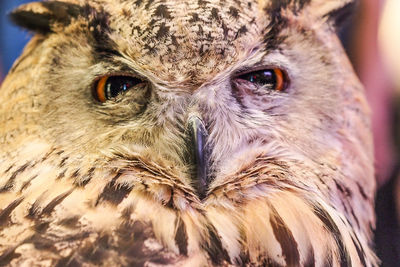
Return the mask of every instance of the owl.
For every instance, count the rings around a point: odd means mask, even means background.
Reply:
[[[373,251],[372,236],[374,225],[373,201],[375,188],[369,110],[363,90],[336,35],[338,24],[355,5],[351,0],[192,0],[64,0],[35,2],[21,6],[10,14],[12,21],[35,34],[3,82],[0,93],[0,264],[10,266],[377,266],[379,262]]]

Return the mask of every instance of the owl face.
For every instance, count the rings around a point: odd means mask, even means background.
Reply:
[[[32,146],[38,140],[52,149],[48,157],[61,170],[56,176],[71,178],[73,184],[93,189],[94,179],[105,179],[127,191],[117,204],[137,185],[144,191],[136,194],[180,212],[186,212],[190,209],[212,214],[199,222],[211,220],[225,247],[244,245],[249,255],[250,247],[268,246],[263,240],[243,242],[231,236],[222,229],[223,221],[213,221],[214,207],[235,209],[240,205],[256,205],[251,201],[269,197],[279,191],[294,193],[295,197],[282,195],[291,204],[299,197],[309,209],[305,214],[320,223],[325,221],[321,217],[336,209],[335,222],[340,221],[336,234],[341,235],[352,224],[359,224],[355,233],[343,234],[343,243],[337,241],[333,254],[343,251],[354,255],[357,248],[368,249],[362,242],[370,237],[369,223],[373,220],[372,205],[358,215],[348,210],[371,201],[374,189],[368,111],[362,89],[336,36],[336,19],[352,7],[352,2],[346,0],[324,1],[320,0],[264,1],[109,1],[72,1],[30,3],[14,11],[12,17],[16,23],[38,33],[25,50],[24,54],[14,65],[0,92],[0,125],[7,125],[1,133],[6,153],[22,158],[20,149]],[[305,264],[308,259],[307,253],[299,252],[292,257],[282,246],[280,262],[290,265],[297,261]],[[239,262],[239,249],[229,251],[230,262]],[[168,245],[167,232],[155,229],[156,235]],[[353,236],[361,233],[363,239],[343,249]],[[100,189],[99,201],[110,199],[103,196],[107,186]],[[239,210],[237,214],[238,224],[246,225]],[[260,235],[245,226],[240,232]],[[272,253],[274,249],[263,247],[257,251]],[[337,262],[344,262],[346,255],[339,255]],[[271,217],[276,226],[281,221],[276,217]],[[272,206],[279,210],[280,202],[273,202]],[[326,214],[321,203],[329,203]],[[247,216],[256,222],[260,215]],[[357,257],[350,262],[361,262],[363,257]],[[308,242],[303,251],[315,245]],[[322,259],[325,253],[315,251]],[[171,196],[172,191],[181,198]]]
[[[193,152],[202,150],[209,180],[239,171],[242,162],[264,154],[273,155],[275,150],[289,151],[294,154],[320,160],[324,157],[338,159],[342,157],[341,142],[337,133],[342,127],[346,101],[342,98],[349,80],[359,87],[336,38],[331,16],[346,3],[339,1],[324,5],[317,1],[307,4],[303,1],[280,3],[275,1],[255,2],[219,1],[184,3],[172,1],[164,3],[120,1],[116,4],[109,1],[93,1],[93,3],[64,3],[61,10],[51,11],[57,20],[49,26],[54,33],[35,40],[42,51],[40,58],[40,72],[49,74],[33,76],[31,95],[39,115],[35,119],[42,134],[55,143],[96,155],[104,154],[105,158],[119,152],[128,154],[138,149],[157,155],[173,166],[178,166],[185,174],[182,178],[189,186],[193,181],[191,171],[194,167],[190,119],[197,116],[203,129],[202,146]],[[115,92],[102,101],[98,99],[99,90],[105,91],[107,85]],[[251,75],[273,75],[264,81],[260,77],[250,82]],[[280,72],[282,90],[277,90],[276,71]],[[37,8],[52,9],[51,4],[37,4]],[[27,6],[25,12],[35,12],[34,6]],[[129,86],[121,91],[120,86]]]

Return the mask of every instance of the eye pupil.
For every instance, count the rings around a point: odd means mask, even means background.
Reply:
[[[285,89],[285,78],[282,70],[277,68],[275,69],[270,69],[257,71],[242,75],[238,77],[239,79],[248,81],[249,82],[255,84],[255,85],[260,87],[264,86],[269,89],[274,90],[281,91]]]
[[[127,76],[105,76],[98,81],[96,85],[95,98],[101,102],[105,102],[105,101],[116,97],[123,92],[127,91],[136,85],[142,82],[141,80],[133,77]]]
[[[250,81],[249,82],[258,84],[263,85],[270,83],[272,84],[276,82],[276,76],[273,70],[262,70],[252,73],[243,75],[239,78],[246,80]]]

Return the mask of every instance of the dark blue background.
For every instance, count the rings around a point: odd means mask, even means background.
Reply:
[[[0,76],[4,76],[8,71],[17,57],[18,57],[21,52],[23,48],[29,40],[31,36],[28,32],[17,27],[10,22],[8,18],[7,14],[15,8],[24,3],[31,2],[33,0],[0,0],[0,69],[1,71]]]

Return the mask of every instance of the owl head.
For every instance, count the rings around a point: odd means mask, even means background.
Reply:
[[[14,11],[10,16],[17,24],[38,33],[26,49],[25,54],[14,66],[10,73],[13,78],[7,80],[2,93],[15,103],[6,113],[23,112],[26,119],[23,124],[31,129],[34,124],[35,133],[55,145],[60,145],[78,153],[108,160],[116,155],[121,159],[128,158],[138,153],[156,161],[160,160],[182,171],[179,180],[188,185],[195,185],[196,190],[203,198],[212,186],[226,182],[225,177],[237,172],[260,155],[277,157],[282,155],[324,162],[336,161],[346,165],[346,153],[353,154],[348,135],[361,140],[365,147],[364,157],[370,158],[370,140],[359,127],[369,128],[364,118],[367,111],[361,88],[335,34],[337,19],[353,6],[351,1],[313,1],[255,1],[237,2],[211,1],[154,3],[150,1],[53,1],[27,4]],[[14,96],[22,90],[27,96],[24,102]],[[21,79],[27,82],[21,86]]]
[[[10,16],[16,24],[32,31],[35,35],[11,70],[0,91],[0,134],[2,145],[8,154],[21,159],[21,147],[34,151],[38,142],[52,148],[46,152],[60,170],[59,174],[71,178],[75,185],[86,187],[98,180],[111,182],[129,192],[135,187],[139,194],[181,212],[191,209],[207,213],[209,207],[234,210],[241,206],[284,192],[277,202],[272,202],[273,210],[284,213],[285,202],[292,206],[300,198],[303,206],[291,214],[301,214],[301,209],[310,208],[308,215],[321,223],[325,217],[337,223],[337,235],[358,224],[349,234],[343,234],[343,243],[337,242],[338,236],[330,237],[337,254],[347,251],[355,254],[361,248],[366,250],[373,222],[372,200],[374,190],[369,113],[362,87],[354,73],[336,34],[338,24],[355,5],[351,0],[252,0],[244,1],[224,0],[173,1],[131,0],[66,0],[29,3],[13,11]],[[224,244],[231,242],[221,225],[216,225]],[[361,241],[341,250],[355,235],[362,235]],[[305,262],[307,257],[300,253],[297,259]],[[361,256],[356,261],[351,257],[350,262],[361,262]],[[286,265],[297,258],[287,258]],[[171,197],[171,191],[182,198]],[[336,232],[330,226],[325,232]],[[232,259],[236,252],[229,251]]]

